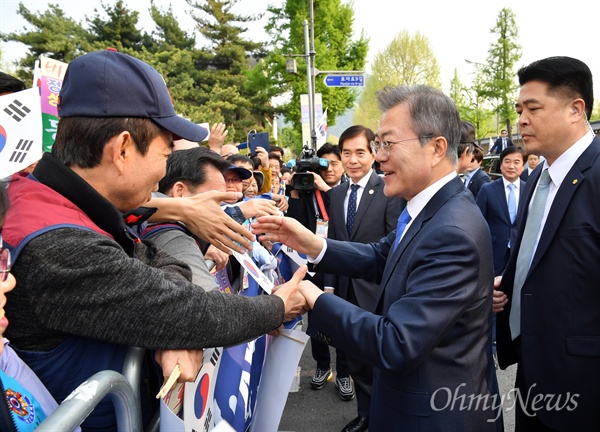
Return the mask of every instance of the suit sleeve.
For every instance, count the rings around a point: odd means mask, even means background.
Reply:
[[[476,203],[479,208],[481,211],[486,221],[488,217],[487,212],[487,199],[488,193],[487,189],[489,189],[484,185],[481,189],[476,198]]]
[[[392,303],[386,315],[380,316],[361,309],[334,296],[320,296],[315,303],[307,333],[355,355],[375,367],[394,372],[408,372],[418,366],[435,348],[445,344],[445,340],[459,319],[468,308],[472,307],[479,284],[479,269],[480,263],[478,247],[472,237],[460,228],[453,226],[441,226],[419,242],[413,254],[407,258],[406,266],[396,271],[406,274],[392,274],[388,286],[394,285],[394,278],[406,278],[406,293]],[[339,266],[345,269],[354,266],[354,261],[339,261]]]

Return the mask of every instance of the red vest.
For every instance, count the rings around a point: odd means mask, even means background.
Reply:
[[[36,180],[32,175],[26,177],[26,173],[13,176],[9,183],[8,192],[10,203],[2,231],[3,242],[10,248],[13,255],[13,260],[16,261],[20,252],[29,240],[54,229],[70,227],[93,231],[113,239],[112,235],[101,229],[78,207],[57,192]]]

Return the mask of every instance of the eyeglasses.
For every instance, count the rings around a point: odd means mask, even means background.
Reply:
[[[228,183],[236,184],[242,182],[242,179],[238,177],[232,177],[228,178],[225,178],[226,185]]]
[[[12,263],[11,254],[9,250],[3,247],[2,238],[0,235],[0,282],[5,281],[8,277],[9,271],[10,273]]]
[[[392,145],[412,140],[430,139],[434,136],[422,136],[400,140],[394,142],[390,141],[371,141],[370,146],[373,152],[373,153],[377,154],[382,148],[386,150],[389,155],[391,145]]]

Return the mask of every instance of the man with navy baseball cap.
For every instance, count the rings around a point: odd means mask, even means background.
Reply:
[[[60,119],[52,152],[44,154],[31,176],[14,178],[7,188],[12,205],[6,217],[2,235],[14,258],[12,271],[17,283],[5,312],[12,322],[7,334],[23,359],[37,374],[57,401],[64,400],[74,388],[98,371],[109,369],[120,371],[129,346],[139,346],[152,350],[164,376],[168,376],[177,364],[183,372],[180,381],[193,380],[201,364],[202,348],[234,345],[273,330],[302,312],[306,301],[296,290],[305,273],[305,267],[272,295],[249,298],[205,291],[191,282],[191,268],[135,237],[123,222],[122,214],[145,204],[166,172],[166,159],[171,154],[173,136],[199,142],[207,135],[204,129],[176,115],[164,81],[158,72],[140,60],[114,51],[101,51],[78,57],[69,66],[60,95],[59,111]],[[116,431],[114,409],[110,400],[101,403],[81,426],[83,430]],[[148,397],[158,391],[149,368],[145,368],[141,393],[144,412],[150,413]]]

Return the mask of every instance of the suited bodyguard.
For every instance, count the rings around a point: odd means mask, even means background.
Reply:
[[[517,211],[520,194],[523,190],[525,182],[520,179],[524,164],[524,153],[522,149],[513,146],[506,149],[500,154],[500,167],[502,174],[502,178],[483,185],[477,197],[476,202],[489,226],[492,239],[492,244],[494,263],[494,272],[495,276],[501,275],[505,268],[509,258],[511,247],[515,244],[517,228]]]
[[[384,181],[372,168],[375,158],[370,144],[376,137],[372,130],[361,125],[356,125],[344,130],[339,139],[342,165],[349,181],[331,189],[327,194],[330,220],[327,237],[331,239],[364,243],[374,242],[387,235],[395,229],[398,218],[406,203],[402,198],[388,198],[383,193]],[[326,274],[324,281],[326,291],[333,291],[337,296],[373,313],[377,305],[378,284],[360,279],[352,279],[344,275]],[[350,350],[347,354],[350,373],[354,381],[357,400],[358,417],[354,419],[344,428],[342,432],[360,432],[368,428],[368,420],[373,373],[370,365],[354,357]],[[336,382],[336,386],[343,386],[343,382]]]
[[[501,154],[502,151],[509,147],[514,146],[514,144],[511,139],[508,135],[507,131],[503,129],[501,132],[501,137],[497,138],[492,147],[489,151],[490,154]]]
[[[518,72],[520,90],[516,106],[519,117],[518,124],[526,151],[543,156],[546,160],[537,167],[528,180],[522,195],[518,217],[520,221],[516,242],[500,285],[501,293],[495,293],[494,307],[498,312],[497,342],[499,364],[503,369],[516,362],[518,367],[515,387],[519,389],[521,402],[516,404],[516,431],[554,430],[559,431],[600,431],[600,317],[598,306],[600,302],[600,140],[593,132],[587,120],[591,114],[594,99],[592,74],[588,66],[579,60],[568,57],[550,57],[521,68]]]
[[[325,294],[314,285],[306,284],[300,289],[313,313],[307,332],[360,358],[375,367],[369,422],[369,431],[494,431],[502,427],[489,334],[492,299],[493,264],[489,230],[471,195],[456,174],[457,146],[460,139],[460,119],[454,102],[440,91],[426,86],[386,88],[377,94],[383,113],[374,147],[384,175],[384,192],[387,197],[399,196],[409,200],[398,221],[397,229],[377,242],[366,244],[325,239],[316,236],[291,219],[271,216],[261,217],[253,225],[254,231],[266,233],[261,239],[280,241],[308,255],[317,269],[380,282],[375,313],[368,312],[336,296]],[[483,403],[461,405],[460,400],[476,400]]]

